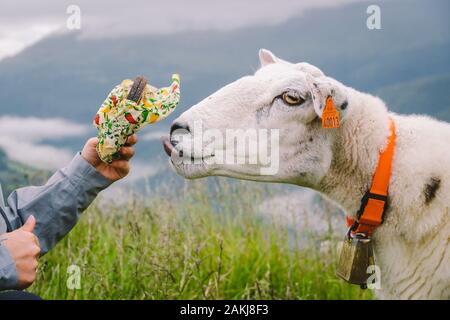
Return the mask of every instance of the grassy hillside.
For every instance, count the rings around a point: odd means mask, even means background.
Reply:
[[[371,299],[373,293],[345,283],[335,276],[336,251],[332,248],[343,236],[332,231],[317,238],[311,237],[309,246],[300,246],[298,239],[301,233],[309,230],[297,230],[293,232],[276,217],[260,216],[257,205],[269,196],[263,185],[247,183],[229,184],[222,180],[214,189],[199,180],[189,183],[181,194],[174,195],[164,190],[170,186],[161,187],[151,199],[144,200],[134,196],[129,197],[123,196],[124,202],[122,206],[110,207],[98,202],[89,209],[73,232],[49,254],[41,259],[38,281],[29,289],[47,299]],[[81,270],[80,290],[69,290],[66,284],[69,279],[67,269],[70,264],[76,264]]]
[[[20,187],[31,184],[42,184],[49,175],[47,171],[37,170],[9,160],[6,155],[2,149],[0,149],[0,183],[2,187],[5,197],[13,190]]]

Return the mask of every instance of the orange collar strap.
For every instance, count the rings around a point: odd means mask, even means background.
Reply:
[[[375,172],[370,190],[364,195],[361,201],[361,206],[357,214],[357,220],[347,216],[347,224],[353,235],[360,233],[370,237],[377,227],[383,223],[384,213],[386,211],[389,185],[391,173],[392,161],[395,147],[396,135],[395,122],[390,118],[391,135],[390,135],[386,149],[380,153],[378,164]]]

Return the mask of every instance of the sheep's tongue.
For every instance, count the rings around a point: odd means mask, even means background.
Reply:
[[[170,141],[169,137],[166,135],[161,137],[161,141],[163,145],[165,151],[168,156],[170,157],[174,148],[174,147]]]

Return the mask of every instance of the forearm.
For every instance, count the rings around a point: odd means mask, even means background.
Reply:
[[[0,290],[14,289],[18,286],[18,281],[15,263],[10,254],[5,246],[2,245],[0,241]]]
[[[99,192],[110,185],[111,181],[102,176],[101,174],[78,154],[67,167],[56,172],[44,186],[22,188],[15,191],[8,197],[7,206],[5,211],[12,228],[16,229],[22,226],[29,216],[32,215],[36,218],[37,224],[34,230],[35,235],[39,238],[42,255],[47,252],[72,229],[78,220],[80,215],[90,204],[95,198]]]

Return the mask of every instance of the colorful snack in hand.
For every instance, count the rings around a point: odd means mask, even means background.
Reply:
[[[179,76],[177,73],[172,76],[172,86],[159,89],[150,86],[145,78],[139,77],[134,80],[125,80],[113,89],[108,96],[97,113],[94,121],[94,125],[98,130],[98,142],[97,151],[101,160],[107,163],[112,161],[129,136],[135,133],[145,125],[154,123],[165,118],[174,111],[180,99]]]

